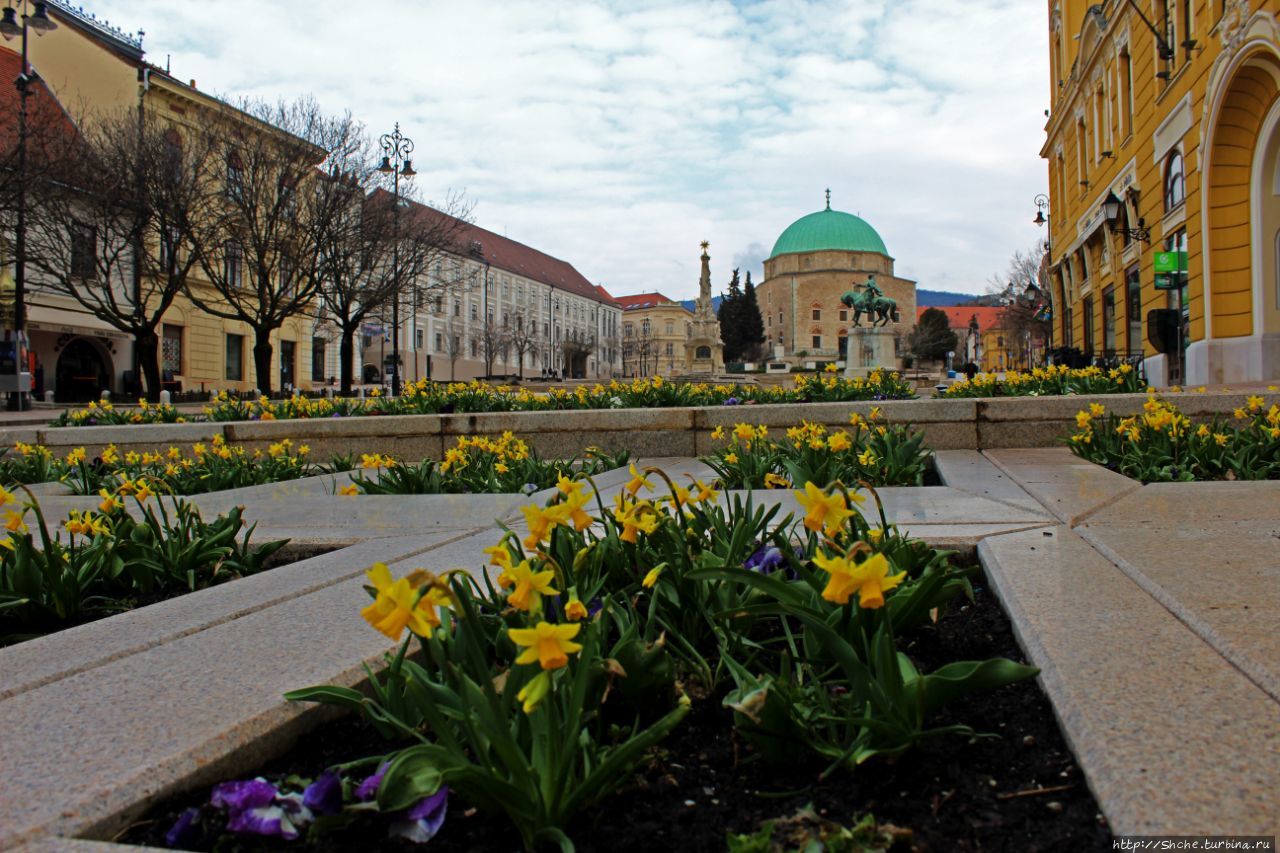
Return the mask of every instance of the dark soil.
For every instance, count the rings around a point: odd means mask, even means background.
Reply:
[[[824,783],[817,780],[824,765],[799,754],[789,767],[765,766],[734,735],[729,714],[716,700],[702,701],[626,787],[581,816],[568,830],[580,851],[724,851],[726,832],[751,833],[765,820],[790,817],[810,804],[823,819],[850,826],[864,813],[911,833],[900,849],[927,851],[1110,851],[1112,836],[1059,730],[1050,704],[1034,680],[953,703],[932,721],[939,725],[960,721],[997,737],[973,740],[957,737],[933,740],[893,761],[872,760],[856,773],[838,773]],[[945,661],[1003,656],[1024,661],[998,600],[978,580],[975,603],[957,607],[934,626],[915,632],[904,648],[925,671]],[[391,749],[359,720],[343,719],[315,732],[292,754],[260,770],[261,774],[314,776],[329,765]],[[454,796],[444,830],[429,844],[432,851],[517,850],[520,842],[499,817],[478,814]],[[185,807],[207,803],[207,790],[165,802],[121,836],[124,842],[164,846],[163,834]],[[423,849],[405,842],[385,840],[381,829],[367,827],[331,836],[312,846],[290,845],[291,849],[323,851]],[[273,849],[238,840],[217,845],[219,851]],[[213,850],[217,835],[210,835],[198,849]]]

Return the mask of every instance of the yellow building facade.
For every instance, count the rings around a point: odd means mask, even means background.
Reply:
[[[622,307],[621,355],[623,375],[630,377],[662,376],[671,377],[686,372],[686,343],[689,339],[695,315],[679,303],[671,300],[659,293],[645,293],[615,298]]]
[[[212,114],[242,116],[247,126],[259,123],[198,89],[195,81],[185,83],[145,61],[140,39],[110,27],[59,1],[48,3],[49,14],[58,28],[29,40],[29,61],[44,84],[72,118],[144,108],[148,120],[170,127],[180,136]],[[60,401],[97,396],[98,390],[124,391],[128,374],[138,379],[131,339],[97,318],[69,296],[52,292],[29,273],[27,308],[31,347],[42,363],[45,388],[53,390]],[[185,295],[179,295],[159,326],[161,370],[170,390],[251,390],[258,386],[253,365],[253,331],[244,323],[212,316],[198,309]],[[305,317],[290,318],[273,336],[272,388],[312,388],[313,321]],[[213,293],[211,286],[201,279],[198,267],[192,271],[194,286]]]
[[[1055,346],[1073,347],[1093,356],[1142,358],[1152,385],[1263,381],[1280,376],[1280,65],[1280,0],[1138,0],[1136,9],[1126,0],[1049,0],[1051,108],[1042,155],[1048,162],[1050,254]]]

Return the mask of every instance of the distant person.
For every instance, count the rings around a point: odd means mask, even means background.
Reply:
[[[971,381],[975,378],[978,372],[977,366],[972,362],[967,362],[963,367],[963,372],[967,379]]]

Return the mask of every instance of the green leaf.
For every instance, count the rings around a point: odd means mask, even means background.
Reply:
[[[919,679],[916,687],[919,691],[921,707],[924,713],[932,712],[949,702],[968,693],[996,688],[1034,677],[1041,672],[1038,668],[1017,663],[1004,658],[995,658],[983,661],[952,662]]]
[[[443,782],[443,775],[437,764],[436,754],[438,750],[429,746],[414,746],[406,749],[397,754],[388,767],[377,793],[377,802],[380,810],[384,813],[408,808],[426,797],[436,793]]]

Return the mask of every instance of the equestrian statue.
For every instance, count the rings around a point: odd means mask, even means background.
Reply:
[[[901,322],[896,301],[886,296],[876,283],[873,274],[864,285],[855,284],[853,288],[865,288],[865,292],[859,293],[854,290],[847,291],[841,298],[842,304],[854,311],[852,326],[860,327],[860,317],[865,313],[872,319],[871,327],[883,326],[891,322]]]

